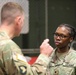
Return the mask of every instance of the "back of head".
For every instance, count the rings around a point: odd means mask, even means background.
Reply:
[[[1,23],[4,23],[2,22],[7,21],[11,23],[12,22],[13,22],[15,17],[19,16],[24,14],[24,12],[22,8],[19,4],[13,2],[9,2],[3,5],[5,6],[2,7],[1,14]]]

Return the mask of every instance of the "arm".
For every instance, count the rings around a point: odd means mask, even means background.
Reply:
[[[24,57],[22,55],[20,59],[20,56],[17,54],[12,55],[14,56],[13,59],[14,63],[16,66],[21,75],[30,75],[28,74],[33,75],[45,75],[46,73],[47,68],[49,61],[50,61],[48,57],[49,57],[52,52],[53,48],[50,46],[48,42],[50,41],[47,39],[45,40],[44,40],[40,47],[40,51],[41,53],[35,63],[31,66],[26,62]]]

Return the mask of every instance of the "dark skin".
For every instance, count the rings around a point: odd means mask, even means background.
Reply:
[[[69,29],[68,31],[67,27],[61,26],[63,27],[58,27],[55,32],[56,34],[55,36],[54,34],[54,39],[56,47],[57,47],[57,51],[60,53],[63,53],[68,51],[69,49],[69,48],[68,44],[73,41],[73,37],[70,37],[69,33]]]

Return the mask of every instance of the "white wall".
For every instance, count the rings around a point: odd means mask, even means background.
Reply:
[[[27,0],[0,0],[0,9],[1,11],[1,7],[7,2],[11,2],[9,1],[14,2],[16,2],[20,4],[24,10],[26,15],[25,14],[25,19],[24,26],[21,32],[21,34],[25,34],[29,32],[29,1]]]

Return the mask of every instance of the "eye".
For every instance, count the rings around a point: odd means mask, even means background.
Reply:
[[[59,36],[59,34],[58,33],[54,33],[54,36]]]
[[[55,33],[54,34],[55,37],[59,37],[61,39],[68,37],[70,37],[63,34]]]

